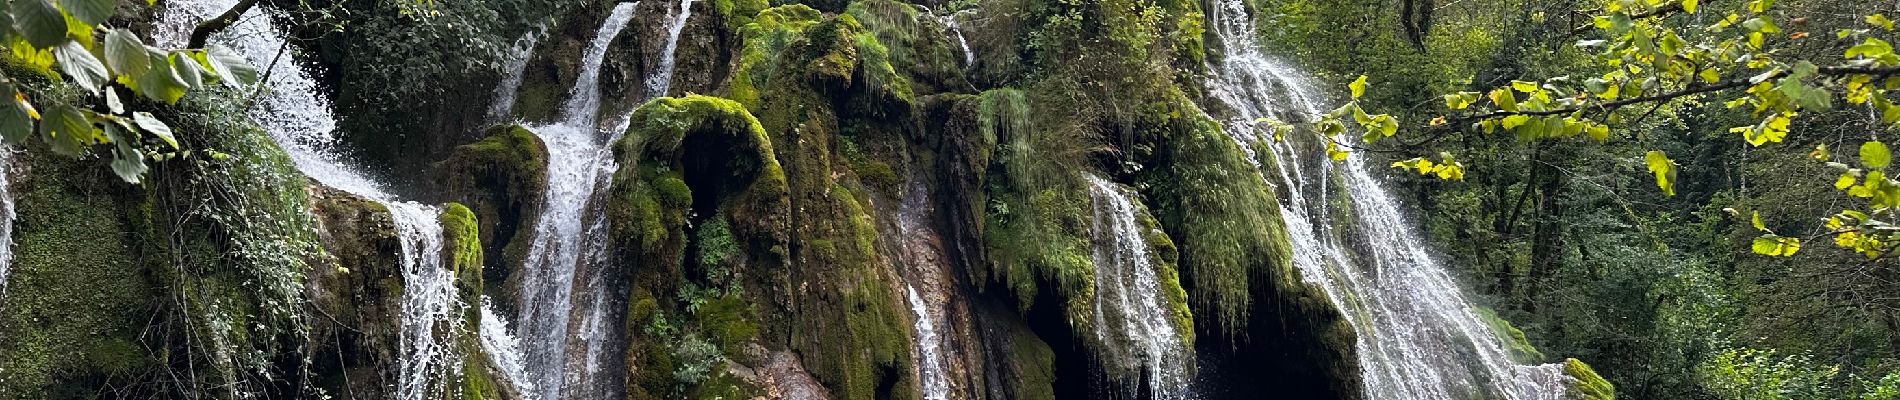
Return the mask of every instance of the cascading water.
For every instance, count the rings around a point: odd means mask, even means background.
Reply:
[[[903,247],[899,255],[907,270],[905,277],[906,299],[913,313],[919,378],[925,400],[949,400],[952,390],[951,375],[944,337],[940,333],[946,326],[944,317],[949,311],[944,303],[927,301],[918,288],[919,284],[931,293],[943,295],[949,291],[947,277],[940,264],[941,249],[932,241],[938,234],[930,232],[929,219],[933,211],[925,180],[915,176],[910,181],[898,210],[897,227]]]
[[[11,189],[10,171],[13,167],[14,150],[6,147],[0,147],[0,308],[4,308],[4,301],[7,288],[7,281],[9,270],[13,256],[12,252],[13,244],[13,222],[17,215],[15,207],[14,194]]]
[[[1440,399],[1491,398],[1516,399],[1559,399],[1565,397],[1569,379],[1558,365],[1518,365],[1509,359],[1500,336],[1474,313],[1474,308],[1442,266],[1426,252],[1429,244],[1418,238],[1402,216],[1396,202],[1367,170],[1363,156],[1356,156],[1338,166],[1320,158],[1318,148],[1300,148],[1291,141],[1279,142],[1250,127],[1254,118],[1271,117],[1286,121],[1303,121],[1322,112],[1316,94],[1301,80],[1302,74],[1264,55],[1253,37],[1255,31],[1243,0],[1221,0],[1208,13],[1216,34],[1228,53],[1216,68],[1215,97],[1236,112],[1227,132],[1249,152],[1270,151],[1278,162],[1278,176],[1262,178],[1282,183],[1280,207],[1303,279],[1323,290],[1358,332],[1357,352],[1367,398]],[[1351,209],[1329,210],[1327,183],[1335,178],[1342,182]],[[1348,246],[1346,235],[1362,235],[1363,251]],[[1352,231],[1335,228],[1342,224],[1357,226]]]
[[[443,231],[438,218],[440,210],[431,206],[397,200],[378,183],[352,167],[334,150],[337,140],[333,134],[336,124],[328,103],[313,79],[296,63],[297,54],[261,8],[251,8],[231,26],[212,38],[215,43],[233,48],[253,65],[268,67],[268,79],[258,90],[257,106],[251,109],[250,118],[267,132],[274,142],[284,149],[302,173],[323,184],[384,204],[389,210],[399,237],[404,284],[400,339],[399,381],[396,386],[398,398],[414,400],[439,397],[448,390],[447,377],[459,371],[461,357],[455,354],[450,339],[461,329],[460,318],[467,306],[457,298],[453,278],[442,264]],[[161,46],[182,47],[186,42],[189,26],[235,6],[239,0],[179,0],[170,2],[158,26],[178,28],[174,31],[157,33],[155,39]]]
[[[921,5],[915,5],[923,14],[932,16],[938,20],[955,40],[961,50],[963,58],[963,66],[967,68],[975,64],[975,56],[974,51],[970,46],[956,17],[970,10],[967,10],[939,16],[935,15],[928,7]]]
[[[1192,381],[1193,353],[1170,317],[1174,314],[1163,302],[1155,263],[1141,226],[1137,221],[1137,210],[1128,193],[1115,184],[1099,176],[1088,175],[1093,203],[1093,247],[1094,279],[1093,324],[1095,337],[1109,355],[1104,362],[1108,368],[1117,369],[1130,375],[1143,373],[1152,399],[1190,399],[1188,388]]]
[[[655,70],[647,77],[646,84],[647,90],[645,94],[647,99],[665,96],[670,89],[676,68],[675,63],[678,41],[691,15],[692,4],[697,0],[681,0],[680,4],[673,17],[667,26],[669,36]]]
[[[945,376],[941,340],[938,335],[935,319],[928,310],[924,301],[918,294],[915,286],[906,284],[907,298],[915,317],[916,338],[920,360],[919,367],[919,374],[924,392],[923,396],[924,400],[945,400],[949,398],[947,377]]]
[[[463,304],[457,300],[453,277],[443,265],[443,229],[439,222],[440,209],[416,203],[385,201],[395,223],[402,248],[402,272],[405,284],[403,289],[401,347],[401,372],[399,399],[416,399],[439,398],[444,388],[439,379],[460,369],[461,359],[443,333],[461,329],[458,320],[463,311]]]
[[[523,81],[524,71],[539,41],[541,32],[537,31],[525,34],[516,40],[509,50],[507,60],[504,66],[507,73],[497,85],[496,92],[496,99],[491,105],[489,111],[489,119],[497,121],[504,120],[510,117],[518,96],[519,89]]]
[[[481,306],[481,321],[478,336],[481,345],[496,369],[520,393],[527,394],[536,393],[534,383],[528,379],[518,340],[510,333],[507,320],[494,312],[495,309],[490,298],[483,296]]]
[[[602,284],[603,275],[595,272],[579,289],[591,294],[575,305],[576,283],[584,267],[603,265],[604,215],[590,208],[591,200],[606,184],[606,178],[617,168],[606,146],[623,132],[611,131],[603,142],[597,115],[600,107],[598,80],[601,66],[612,42],[632,19],[638,2],[616,4],[585,52],[578,79],[564,108],[562,119],[556,123],[529,127],[545,144],[549,152],[548,183],[544,205],[525,264],[521,303],[521,336],[529,339],[525,344],[525,373],[537,386],[542,399],[577,398],[562,395],[569,387],[581,389],[585,394],[610,397],[615,385],[603,384],[601,355],[607,353],[612,334],[608,321],[608,285]],[[569,336],[577,336],[585,343],[577,350],[586,357],[570,357]]]

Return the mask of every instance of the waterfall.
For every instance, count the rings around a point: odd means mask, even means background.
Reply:
[[[1137,222],[1137,210],[1128,193],[1115,184],[1099,176],[1089,175],[1093,212],[1093,248],[1094,278],[1093,329],[1097,340],[1108,355],[1104,361],[1105,366],[1128,374],[1145,373],[1146,385],[1151,389],[1150,398],[1167,400],[1191,398],[1187,390],[1192,381],[1193,353],[1170,317],[1174,314],[1160,297],[1162,289],[1157,277],[1156,264],[1143,231],[1144,227]]]
[[[918,294],[914,286],[906,284],[907,299],[916,318],[915,324],[917,345],[920,359],[919,374],[923,388],[923,399],[928,400],[947,400],[949,395],[949,386],[945,375],[941,341],[937,332],[935,319],[926,307],[926,303]]]
[[[9,147],[0,147],[0,307],[4,306],[5,295],[7,288],[7,278],[13,255],[13,222],[17,216],[14,199],[15,195],[10,187],[11,183],[10,173],[13,168],[15,154],[13,149]]]
[[[399,201],[375,180],[350,166],[335,148],[338,141],[334,134],[336,123],[328,102],[311,76],[297,63],[298,52],[286,42],[283,35],[261,8],[252,8],[212,40],[244,55],[251,64],[268,69],[249,117],[286,151],[300,172],[318,182],[384,204],[389,211],[399,237],[404,288],[401,310],[399,381],[395,386],[398,398],[413,400],[441,397],[448,390],[447,377],[460,371],[461,356],[454,354],[451,338],[461,329],[461,316],[467,306],[457,299],[453,277],[442,264],[444,242],[438,207]],[[158,26],[174,30],[154,33],[156,43],[168,47],[182,47],[192,26],[235,5],[239,0],[177,0],[169,3]]]
[[[386,202],[395,223],[402,247],[402,273],[404,280],[402,307],[400,398],[415,400],[441,397],[441,378],[460,370],[460,359],[445,333],[462,329],[458,322],[464,307],[458,300],[453,276],[443,265],[443,229],[439,222],[440,209],[411,202]]]
[[[929,224],[934,211],[925,179],[914,175],[909,181],[900,204],[896,222],[902,248],[898,255],[906,268],[904,276],[907,301],[915,318],[913,324],[920,382],[924,400],[948,400],[953,389],[945,340],[940,331],[947,327],[945,317],[950,311],[944,301],[926,301],[918,288],[921,284],[932,299],[947,299],[951,290],[948,277],[941,264],[942,250],[937,240],[939,236]]]
[[[527,65],[530,60],[542,33],[540,28],[536,31],[525,33],[522,37],[517,39],[508,51],[508,58],[504,65],[504,69],[507,73],[497,85],[494,102],[490,106],[488,114],[490,120],[495,121],[506,120],[511,117],[514,105],[517,101],[519,89],[523,81],[523,76]]]
[[[667,27],[668,31],[668,39],[654,72],[647,77],[646,84],[647,90],[645,98],[648,99],[665,96],[669,90],[675,73],[675,62],[679,39],[691,15],[691,6],[697,0],[681,0],[680,5]]]
[[[1427,251],[1431,244],[1419,238],[1403,217],[1396,201],[1370,172],[1363,154],[1338,165],[1326,160],[1319,150],[1276,140],[1250,127],[1254,118],[1271,117],[1300,123],[1322,112],[1319,95],[1303,81],[1303,74],[1263,54],[1254,38],[1254,27],[1243,0],[1222,0],[1208,11],[1215,33],[1228,53],[1215,68],[1214,97],[1235,111],[1227,132],[1250,153],[1268,151],[1278,160],[1277,176],[1261,176],[1278,187],[1283,200],[1280,206],[1302,279],[1324,291],[1358,333],[1357,352],[1367,398],[1444,399],[1487,398],[1516,399],[1559,399],[1565,397],[1568,379],[1559,365],[1519,365],[1509,360],[1500,335],[1482,322],[1447,271]],[[1349,209],[1331,210],[1328,183],[1335,178],[1344,185],[1330,190],[1344,191]],[[1347,242],[1362,242],[1363,248],[1350,247]],[[1342,225],[1358,227],[1350,230],[1335,229]]]
[[[955,38],[962,52],[965,67],[967,68],[974,65],[976,61],[974,52],[969,44],[959,23],[956,17],[959,13],[954,13],[942,17],[943,22]]]
[[[493,365],[510,384],[521,393],[535,393],[534,382],[528,380],[519,342],[509,331],[508,321],[496,312],[491,299],[484,295],[481,300],[481,322],[479,327],[478,338],[485,353],[489,355]]]
[[[623,132],[611,132],[604,143],[600,137],[598,80],[601,66],[612,42],[631,20],[638,2],[616,4],[585,51],[578,79],[564,108],[562,121],[529,128],[544,141],[549,153],[548,180],[543,212],[535,226],[533,241],[523,267],[519,333],[525,339],[525,375],[536,384],[542,399],[563,399],[566,387],[612,389],[600,382],[600,353],[606,352],[607,328],[607,287],[599,282],[603,277],[597,273],[583,283],[590,294],[579,308],[574,303],[577,277],[587,265],[599,265],[606,232],[603,213],[590,209],[590,202],[616,167],[606,145]],[[570,360],[569,336],[577,336],[584,341],[584,359]],[[580,314],[579,335],[569,335],[575,314]],[[573,362],[586,364],[570,369]]]
[[[970,10],[961,11],[939,16],[935,15],[928,6],[920,5],[915,5],[923,14],[934,17],[943,25],[960,49],[963,57],[963,66],[967,68],[975,64],[975,55],[973,50],[966,39],[959,22],[956,17]]]

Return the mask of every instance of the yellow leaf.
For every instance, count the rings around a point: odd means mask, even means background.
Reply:
[[[1362,75],[1348,86],[1350,90],[1352,98],[1357,99],[1363,96],[1367,84],[1368,76]]]
[[[1698,0],[1682,0],[1680,4],[1684,12],[1691,13],[1695,13],[1698,7]]]

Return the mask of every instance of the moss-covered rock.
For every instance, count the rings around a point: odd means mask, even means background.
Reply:
[[[135,257],[140,246],[124,232],[132,231],[123,218],[128,189],[95,165],[31,153],[19,156],[24,173],[16,176],[13,187],[19,216],[14,223],[14,256],[4,296],[0,296],[0,361],[0,398],[52,398],[85,397],[107,382],[123,382],[165,364],[145,351],[147,343],[138,339],[154,304],[166,304],[158,282]]]
[[[443,188],[447,198],[466,206],[473,214],[476,226],[468,227],[470,232],[477,232],[484,263],[478,270],[483,274],[481,281],[487,282],[486,292],[498,298],[498,303],[512,304],[512,285],[507,285],[516,266],[521,265],[531,244],[532,228],[546,195],[548,158],[545,145],[534,133],[519,125],[504,125],[491,128],[488,135],[480,141],[456,147],[449,157],[435,164],[438,186]]]
[[[1612,400],[1616,399],[1614,386],[1595,371],[1588,364],[1573,358],[1564,361],[1564,372],[1574,380],[1569,388],[1569,392],[1566,398],[1580,400]]]
[[[1499,316],[1494,309],[1478,307],[1473,312],[1494,332],[1505,346],[1507,354],[1513,362],[1524,364],[1533,364],[1543,362],[1545,355],[1530,343],[1524,332],[1520,330]]]

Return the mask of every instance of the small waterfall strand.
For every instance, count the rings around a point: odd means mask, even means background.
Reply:
[[[519,323],[520,337],[526,338],[524,371],[544,399],[562,399],[564,390],[570,386],[582,388],[595,386],[587,367],[569,369],[570,325],[577,311],[574,302],[577,276],[589,257],[591,236],[602,235],[605,231],[588,229],[589,202],[614,168],[610,155],[599,139],[598,115],[600,106],[598,82],[601,66],[613,41],[633,18],[638,2],[616,4],[584,53],[579,76],[563,109],[563,119],[553,124],[529,127],[545,143],[549,152],[548,183],[543,211],[536,224],[528,256],[524,261]],[[599,301],[590,301],[579,314],[592,317],[602,307],[609,306]],[[595,347],[596,337],[583,335],[588,347]],[[582,330],[587,332],[587,325],[598,325],[601,321],[582,321]],[[591,355],[600,349],[589,349],[588,364],[599,362]],[[587,285],[596,291],[606,289],[597,285]],[[602,299],[597,295],[588,300]]]
[[[668,32],[668,38],[654,72],[647,77],[645,99],[650,99],[665,96],[671,88],[676,69],[675,61],[678,48],[678,42],[687,23],[691,16],[692,5],[697,0],[681,0],[680,4],[667,26]]]
[[[446,376],[461,369],[461,357],[456,354],[450,339],[463,333],[459,321],[465,309],[457,297],[453,276],[443,265],[443,229],[438,220],[440,211],[434,207],[408,202],[385,202],[390,211],[401,240],[402,254],[401,265],[405,284],[403,292],[400,366],[402,373],[399,385],[399,399],[418,400],[441,397]]]
[[[1157,277],[1156,264],[1136,214],[1138,210],[1128,194],[1117,185],[1099,176],[1088,175],[1093,202],[1094,280],[1093,324],[1097,339],[1110,355],[1104,362],[1108,367],[1134,373],[1144,373],[1151,399],[1168,400],[1192,398],[1187,388],[1192,383],[1194,355],[1170,317],[1175,315],[1160,297],[1162,287]]]

